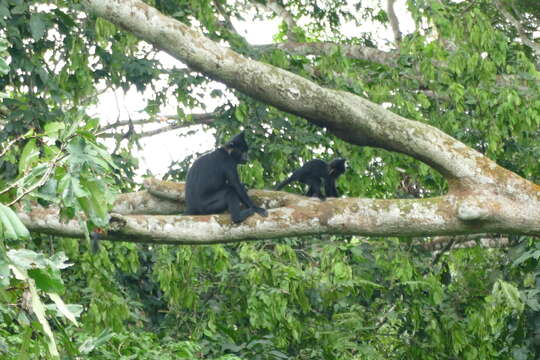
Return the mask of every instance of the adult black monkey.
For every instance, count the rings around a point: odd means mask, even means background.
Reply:
[[[248,196],[245,186],[241,183],[237,170],[237,165],[246,163],[248,147],[243,132],[236,136],[226,144],[214,151],[204,155],[197,159],[188,171],[185,190],[187,208],[185,215],[192,215],[215,214],[228,210],[234,223],[239,223],[255,213],[267,217],[267,211],[263,208],[256,206]],[[241,209],[241,203],[245,205],[246,209]]]
[[[279,190],[291,182],[298,181],[309,186],[309,188],[305,195],[310,197],[315,196],[319,197],[321,200],[325,200],[325,196],[322,194],[321,189],[322,182],[324,182],[325,193],[326,197],[338,197],[336,186],[336,179],[346,171],[345,158],[337,158],[329,163],[319,159],[314,159],[309,161],[300,168],[294,171],[290,177],[276,186],[276,190]]]

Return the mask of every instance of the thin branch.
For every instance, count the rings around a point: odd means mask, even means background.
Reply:
[[[291,13],[283,6],[279,2],[275,0],[266,0],[266,8],[272,10],[276,15],[280,16],[287,25],[287,38],[291,41],[296,40],[296,36],[293,30],[297,26],[296,21]]]
[[[226,12],[221,3],[217,0],[213,0],[214,7],[215,7],[220,15],[224,18],[224,22],[223,26],[228,30],[238,35],[239,36],[241,36],[236,29],[233,24],[230,17]]]
[[[187,117],[191,117],[191,119],[196,123],[188,125],[196,125],[199,123],[203,124],[210,123],[221,113],[217,112],[212,112],[214,113],[196,114],[190,114],[181,116],[179,115],[159,115],[156,117],[152,117],[144,119],[132,120],[120,120],[114,123],[106,125],[100,129],[100,134],[106,132],[107,130],[114,129],[120,127],[132,125],[140,125],[154,123],[160,123],[169,121],[174,120],[186,120]]]
[[[16,138],[8,143],[0,153],[0,158],[4,156],[15,143],[24,138],[25,138],[25,135],[21,135]]]
[[[170,125],[162,127],[161,128],[143,132],[136,133],[132,134],[139,139],[141,138],[154,136],[163,133],[182,128],[188,127],[199,124],[173,124],[175,125]],[[120,138],[125,137],[126,133],[103,133],[98,136],[101,138]]]
[[[184,128],[196,125],[208,125],[214,122],[216,118],[221,113],[217,112],[212,113],[202,114],[191,114],[191,121],[183,123],[171,123],[168,125],[157,129],[136,133],[138,138],[154,136],[166,132],[182,128]],[[168,122],[172,120],[183,120],[188,121],[185,117],[181,117],[178,115],[164,115],[157,118],[153,118],[134,120],[131,123],[133,125],[140,125],[153,123]],[[123,136],[123,133],[116,133],[106,132],[106,130],[115,129],[119,127],[128,126],[131,124],[129,120],[122,120],[106,126],[99,132],[98,137],[105,138],[114,138]]]
[[[389,66],[395,66],[398,60],[399,54],[395,52],[387,52],[372,48],[354,44],[339,44],[332,42],[314,42],[308,43],[290,42],[285,43],[258,45],[253,45],[253,48],[262,52],[266,51],[270,51],[274,49],[280,49],[292,55],[307,56],[307,55],[322,56],[331,54],[339,48],[344,56],[354,59],[363,60]]]
[[[170,119],[166,116],[161,116],[157,117],[152,117],[143,119],[133,120],[131,122],[132,125],[141,125],[153,123],[158,123],[167,121]],[[108,130],[131,125],[130,124],[130,120],[119,120],[115,122],[107,125],[100,128],[98,135],[100,135]]]
[[[448,252],[452,247],[457,240],[457,237],[453,236],[455,237],[451,237],[450,239],[445,245],[442,250],[438,251],[435,255],[432,261],[432,265],[436,265],[444,253]]]
[[[402,37],[402,35],[399,28],[399,21],[397,17],[395,12],[394,5],[396,0],[387,0],[387,11],[390,23],[394,36],[394,37],[396,44],[400,44]]]
[[[534,52],[537,57],[540,57],[540,46],[526,36],[528,35],[523,31],[523,28],[519,20],[514,17],[510,12],[506,10],[503,4],[499,0],[495,0],[494,3],[497,8],[502,14],[508,22],[512,24],[516,29],[522,42],[526,45],[530,47]],[[537,65],[540,65],[538,62]]]

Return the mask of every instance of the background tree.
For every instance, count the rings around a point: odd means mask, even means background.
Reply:
[[[416,29],[404,34],[393,3],[348,5],[339,1],[295,2],[148,1],[120,1],[50,2],[1,1],[0,14],[5,42],[0,78],[5,92],[1,112],[1,201],[13,207],[32,233],[31,241],[9,209],[0,208],[4,240],[0,266],[2,293],[0,351],[7,356],[57,356],[164,358],[399,358],[536,358],[539,353],[538,252],[534,236],[540,233],[538,175],[538,128],[540,117],[537,35],[538,11],[533,2],[493,1],[407,1]],[[162,214],[180,211],[182,204],[165,198],[182,199],[182,186],[148,180],[148,192],[128,193],[141,187],[134,177],[138,160],[129,154],[142,137],[201,124],[215,131],[217,145],[243,127],[248,130],[254,161],[241,174],[250,188],[268,188],[311,157],[348,157],[352,170],[340,179],[340,190],[348,199],[299,203],[296,196],[255,190],[258,200],[274,205],[268,220],[251,219],[232,236],[229,227],[189,217],[160,217],[130,213]],[[86,111],[108,89],[134,87],[144,95],[146,118],[104,125]],[[242,19],[276,18],[283,20],[273,44],[251,45],[237,28]],[[345,35],[343,25],[362,21],[388,26],[396,42],[383,45],[373,32]],[[97,255],[87,251],[88,242],[72,239],[109,224],[109,238],[126,242],[103,242]],[[196,247],[153,245],[149,242],[219,242],[273,237],[278,240]],[[171,165],[167,178],[182,181],[192,157]],[[188,65],[167,67],[157,60],[158,49],[165,49]],[[468,236],[424,238],[419,235],[478,234],[471,249]],[[203,93],[208,92],[221,103],[215,108],[205,108]],[[116,140],[112,156],[101,143],[106,136]],[[139,123],[166,124],[153,131],[139,130]],[[164,114],[162,110],[172,101],[178,114]],[[230,85],[226,90],[216,90],[212,78]],[[57,294],[83,308],[67,307]],[[208,114],[191,115],[192,108],[206,109]],[[67,265],[62,252],[75,264],[60,274]],[[168,238],[163,230],[170,225],[176,230]],[[83,310],[76,329],[74,315]],[[55,306],[44,307],[48,295]],[[230,47],[219,49],[210,40]],[[121,30],[99,15],[127,29]]]

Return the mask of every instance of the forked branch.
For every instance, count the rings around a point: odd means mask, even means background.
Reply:
[[[488,158],[432,126],[404,118],[354,94],[324,88],[306,79],[282,69],[246,58],[228,48],[223,47],[182,23],[166,16],[139,0],[83,0],[86,8],[186,63],[189,67],[278,109],[298,115],[317,125],[325,127],[335,135],[353,144],[374,146],[407,154],[433,167],[445,177],[449,185],[449,194],[437,198],[405,200],[347,199],[333,199],[323,203],[316,200],[301,198],[294,204],[270,209],[270,216],[265,219],[254,216],[240,226],[233,226],[221,215],[199,217],[181,216],[156,220],[148,217],[133,219],[126,215],[116,216],[120,235],[123,228],[131,237],[138,233],[143,238],[151,239],[158,234],[166,241],[218,242],[326,233],[384,236],[452,235],[494,232],[499,233],[540,234],[540,187],[499,166]],[[267,197],[274,192],[260,192]]]

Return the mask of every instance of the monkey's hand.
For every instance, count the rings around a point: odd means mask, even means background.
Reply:
[[[253,208],[256,213],[264,217],[267,217],[268,215],[268,213],[266,209],[259,207],[255,207]]]

